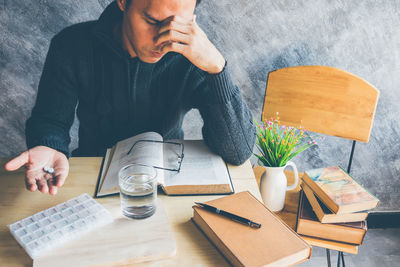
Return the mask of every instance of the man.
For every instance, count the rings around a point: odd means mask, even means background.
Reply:
[[[229,163],[240,164],[250,157],[255,140],[255,129],[249,109],[242,100],[239,89],[233,84],[223,57],[196,23],[194,12],[197,0],[116,0],[107,7],[98,20],[76,24],[66,28],[52,38],[39,86],[37,99],[31,115],[26,124],[26,135],[28,150],[6,164],[6,170],[13,171],[25,165],[27,169],[25,178],[27,190],[38,190],[44,193],[56,194],[58,187],[62,186],[68,174],[69,168],[68,160],[69,154],[68,146],[70,141],[69,131],[74,119],[75,108],[80,121],[79,136],[79,148],[72,154],[83,156],[103,156],[106,149],[118,141],[145,131],[156,131],[166,139],[183,139],[182,123],[184,115],[192,108],[198,108],[204,121],[202,132],[206,144]]]

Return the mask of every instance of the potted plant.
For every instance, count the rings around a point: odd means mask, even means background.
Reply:
[[[261,195],[266,206],[273,211],[279,211],[283,209],[284,205],[286,191],[296,188],[299,180],[296,165],[290,161],[294,157],[309,148],[317,144],[312,135],[308,134],[302,126],[296,127],[288,127],[280,124],[279,115],[277,112],[277,117],[266,120],[263,115],[261,125],[255,120],[257,127],[257,136],[256,145],[260,154],[254,154],[258,159],[258,164],[264,167],[265,169],[261,177],[260,186]],[[284,169],[289,165],[294,169],[295,181],[293,185],[287,187],[287,179],[284,173]]]

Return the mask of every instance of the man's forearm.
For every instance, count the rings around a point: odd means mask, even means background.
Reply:
[[[30,118],[26,121],[26,140],[28,148],[39,146],[46,146],[57,150],[69,157],[69,151],[68,146],[70,141],[69,130],[74,120],[75,110],[78,101],[77,90],[78,86],[76,80],[74,66],[73,57],[69,56],[70,51],[67,44],[57,34],[51,41],[39,85],[37,99]]]
[[[63,153],[68,158],[70,157],[69,148],[70,139],[69,132],[68,128],[59,127],[56,123],[51,123],[53,122],[33,116],[27,120],[25,133],[26,135],[26,141],[28,149],[38,146],[44,146],[52,148],[58,151]]]
[[[203,117],[207,117],[203,129],[203,137],[210,148],[223,157],[226,162],[236,165],[239,165],[245,162],[252,154],[256,132],[251,113],[247,106],[241,99],[240,93],[233,96],[231,100],[227,103],[218,105],[214,105],[205,111],[204,109],[202,112]]]
[[[206,79],[209,89],[206,94],[210,100],[207,104],[199,107],[200,112],[204,120],[203,133],[204,140],[212,150],[223,157],[226,162],[236,165],[244,163],[252,154],[253,147],[255,142],[256,131],[251,112],[243,100],[238,87],[232,81],[228,70],[225,68],[222,72],[216,75],[208,75]]]

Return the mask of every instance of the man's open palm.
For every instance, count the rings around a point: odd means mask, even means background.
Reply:
[[[45,146],[37,146],[24,152],[17,157],[6,163],[5,168],[9,171],[13,171],[18,169],[23,166],[27,168],[25,178],[26,188],[31,191],[35,191],[38,189],[40,192],[45,193],[49,192],[52,196],[57,193],[57,189],[63,185],[69,171],[69,165],[67,157],[61,152]],[[54,169],[54,173],[50,174],[44,171],[44,167],[48,166]]]

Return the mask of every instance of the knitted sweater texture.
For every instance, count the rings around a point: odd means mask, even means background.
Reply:
[[[250,157],[255,140],[255,129],[251,113],[242,98],[239,89],[232,81],[227,66],[219,74],[209,74],[199,69],[181,54],[169,52],[155,64],[146,63],[130,56],[113,37],[113,29],[116,24],[121,22],[122,14],[114,1],[105,10],[98,20],[79,23],[66,28],[52,38],[39,85],[36,103],[26,124],[26,137],[28,148],[40,145],[48,146],[64,153],[69,157],[70,129],[76,113],[80,123],[79,130],[79,147],[71,154],[79,156],[103,156],[105,150],[121,140],[146,131],[154,131],[160,133],[164,139],[183,139],[182,122],[185,114],[193,108],[198,108],[204,122],[202,130],[204,140],[213,151],[223,157],[226,162],[234,164],[241,164]]]

